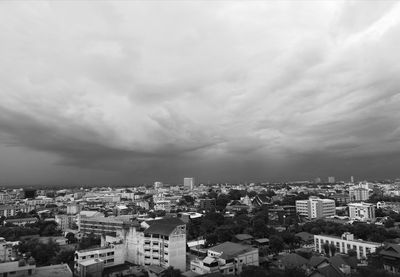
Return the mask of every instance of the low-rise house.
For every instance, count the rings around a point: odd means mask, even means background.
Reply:
[[[389,244],[381,251],[378,254],[382,256],[384,269],[389,272],[393,273],[398,274],[400,273],[400,245],[398,244]]]
[[[203,274],[219,272],[225,274],[233,275],[240,274],[244,266],[252,265],[259,266],[259,254],[258,249],[250,246],[236,243],[228,242],[223,243],[208,249],[207,256],[203,259],[198,259],[191,261],[190,266],[191,271],[193,271],[199,274]]]
[[[32,224],[37,222],[39,220],[35,217],[31,217],[27,218],[23,218],[7,219],[4,222],[5,224],[10,223],[14,225],[21,226],[25,226],[27,224]]]
[[[346,232],[340,237],[325,235],[314,235],[314,249],[316,252],[323,253],[324,251],[324,244],[334,245],[336,248],[336,252],[339,253],[348,254],[349,250],[354,250],[357,254],[357,258],[362,259],[366,258],[368,254],[376,252],[377,248],[383,244],[379,243],[373,242],[354,239],[354,235],[350,233]]]

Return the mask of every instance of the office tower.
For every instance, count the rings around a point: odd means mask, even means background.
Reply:
[[[321,179],[322,178],[318,177],[316,178],[315,178],[314,182],[317,184],[321,183]]]
[[[331,176],[329,177],[328,178],[328,183],[335,183],[335,177]]]
[[[190,190],[193,190],[195,185],[195,178],[191,177],[189,177],[191,178],[188,177],[184,178],[184,187]]]
[[[351,176],[350,181],[352,183],[354,183],[354,178],[355,177]]]

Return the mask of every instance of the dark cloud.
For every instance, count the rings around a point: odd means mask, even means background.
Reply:
[[[0,47],[0,132],[1,138],[0,157],[12,158],[12,167],[28,172],[15,177],[15,171],[0,170],[5,179],[17,182],[70,181],[96,182],[96,178],[108,182],[149,182],[155,179],[176,182],[183,176],[193,175],[204,181],[232,181],[309,178],[330,175],[342,176],[393,177],[396,173],[393,166],[398,160],[400,120],[399,67],[395,61],[400,59],[397,47],[400,43],[400,5],[396,2],[373,3],[368,2],[274,3],[250,2],[179,2],[162,2],[74,3],[42,3],[0,2],[0,32],[2,36]],[[24,155],[39,158],[41,178],[27,170],[31,159],[23,160]]]

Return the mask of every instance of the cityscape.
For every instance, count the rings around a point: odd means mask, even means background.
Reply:
[[[140,0],[52,1],[0,0],[0,277],[225,277],[400,277],[400,65],[400,1],[276,1]]]

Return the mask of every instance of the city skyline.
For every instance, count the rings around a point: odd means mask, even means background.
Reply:
[[[398,178],[400,159],[400,104],[399,81],[400,67],[394,62],[400,58],[397,47],[400,43],[400,3],[394,1],[374,2],[325,1],[321,2],[277,2],[183,1],[55,2],[1,1],[0,6],[0,84],[0,184],[105,184],[152,183],[157,180],[169,183],[180,183],[185,176],[193,176],[200,182],[252,182],[326,179],[332,175],[337,180]]]

